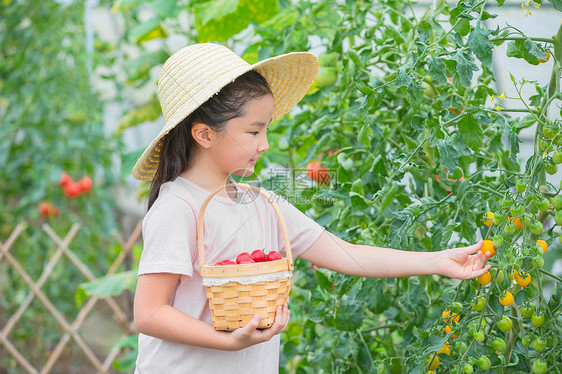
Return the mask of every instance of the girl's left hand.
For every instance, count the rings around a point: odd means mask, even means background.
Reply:
[[[492,267],[489,264],[484,266],[490,257],[490,253],[488,251],[485,255],[478,250],[482,247],[483,240],[480,240],[479,242],[470,246],[444,250],[438,253],[436,258],[437,262],[437,273],[443,275],[453,278],[462,279],[467,279],[474,278],[487,272]]]

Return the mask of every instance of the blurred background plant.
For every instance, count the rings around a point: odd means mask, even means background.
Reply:
[[[10,249],[10,253],[19,261],[33,280],[38,279],[56,246],[40,227],[45,222],[63,237],[75,222],[82,225],[73,242],[76,255],[98,276],[104,274],[118,250],[109,232],[118,226],[118,216],[111,188],[121,181],[112,168],[113,158],[122,145],[118,136],[105,133],[102,118],[103,102],[92,86],[88,62],[93,58],[85,49],[84,5],[80,2],[64,4],[53,1],[3,1],[0,7],[0,164],[0,240],[4,243],[19,222],[24,222],[27,227]],[[58,323],[36,299],[27,310],[10,337],[19,350],[32,352],[31,362],[37,363],[45,360],[45,354],[53,349],[60,338]],[[57,265],[43,289],[48,298],[53,301],[67,320],[72,320],[77,311],[74,301],[74,291],[85,278],[64,258]],[[0,264],[0,321],[5,322],[21,304],[28,292],[24,283],[4,257]],[[0,351],[0,370],[15,370],[15,362],[2,347]],[[64,187],[60,185],[62,174],[68,174]],[[69,355],[78,353],[75,348]]]

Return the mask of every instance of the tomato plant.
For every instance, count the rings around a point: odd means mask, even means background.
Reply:
[[[471,371],[482,366],[500,370],[529,373],[536,358],[521,344],[525,336],[538,333],[531,320],[519,314],[519,306],[529,302],[548,317],[540,331],[541,336],[557,335],[554,322],[560,318],[561,279],[551,272],[553,260],[561,254],[555,240],[562,220],[560,187],[548,182],[547,173],[554,172],[561,139],[554,109],[560,100],[561,31],[548,30],[549,38],[530,35],[498,18],[492,5],[503,6],[503,1],[436,3],[417,15],[412,1],[394,0],[375,3],[368,1],[302,1],[254,2],[259,9],[252,30],[255,40],[221,30],[224,6],[201,20],[194,14],[194,28],[174,30],[179,10],[164,8],[162,1],[149,2],[162,20],[160,26],[194,42],[213,41],[235,46],[250,63],[285,52],[310,51],[319,55],[322,73],[295,110],[271,126],[269,137],[272,146],[255,169],[263,185],[296,201],[295,205],[345,241],[417,251],[430,251],[473,243],[480,238],[491,241],[495,254],[490,260],[493,266],[484,285],[475,280],[455,282],[437,275],[394,279],[355,278],[312,267],[297,259],[291,303],[292,320],[282,338],[282,372],[426,372],[439,358],[437,372]],[[551,77],[549,85],[510,75],[506,69],[494,72],[492,58],[506,49],[509,61],[521,61],[533,68],[550,57]],[[270,166],[306,175],[309,163],[331,172],[325,182],[299,188],[288,178],[270,175]],[[533,153],[527,160],[520,160],[520,131],[534,130]],[[510,97],[494,91],[492,83],[510,77],[517,95]],[[168,51],[155,51],[139,76],[145,78]],[[530,273],[531,281],[525,288],[503,275]],[[505,340],[506,354],[499,358],[491,344],[497,337]],[[551,367],[558,365],[553,349],[545,349],[540,356]],[[500,303],[499,297],[504,290],[514,297],[508,308]],[[544,256],[535,250],[537,239],[551,246]],[[127,20],[134,23],[139,15],[131,4]],[[439,353],[446,341],[451,345],[450,355]],[[460,316],[443,320],[443,311]],[[219,5],[218,0],[188,2]],[[472,330],[478,339],[468,332],[471,323],[479,327]],[[319,178],[319,173],[311,172],[307,179]],[[245,17],[235,17],[239,28]],[[245,14],[237,8],[234,15]]]

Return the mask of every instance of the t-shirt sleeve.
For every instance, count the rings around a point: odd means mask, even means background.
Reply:
[[[140,260],[138,274],[155,273],[170,273],[186,275],[191,277],[193,273],[193,267],[192,258],[197,248],[196,243],[196,218],[190,205],[185,201],[173,195],[169,194],[160,197],[151,208],[144,218],[142,227],[143,239],[143,249]]]
[[[320,236],[325,229],[325,228],[301,211],[280,195],[274,193],[275,201],[279,207],[283,215],[286,225],[290,242],[293,257],[298,257],[308,249]],[[280,232],[280,247],[284,253],[285,249],[284,240],[281,230]]]

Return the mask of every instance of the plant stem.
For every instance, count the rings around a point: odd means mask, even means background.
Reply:
[[[515,41],[519,40],[524,41],[527,39],[529,39],[533,41],[549,43],[553,44],[554,42],[553,38],[532,37],[498,37],[490,39],[491,42],[500,41]]]
[[[520,108],[506,109],[502,108],[501,110],[500,108],[500,112],[519,112],[528,113],[539,112],[536,110],[532,110]]]
[[[371,354],[370,349],[365,340],[363,336],[362,331],[359,331],[357,332],[361,340],[367,351],[369,358],[371,362],[374,362],[374,360]]]
[[[560,282],[562,282],[562,278],[559,277],[541,268],[542,269],[539,269],[540,272]]]

